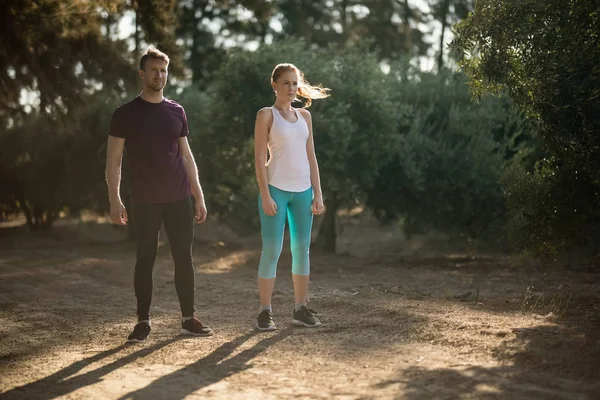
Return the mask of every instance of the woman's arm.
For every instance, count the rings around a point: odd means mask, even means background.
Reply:
[[[321,214],[324,209],[319,169],[314,146],[312,119],[310,112],[305,109],[300,109],[300,113],[305,119],[307,123],[309,132],[306,147],[310,170],[311,182],[314,191],[313,210],[314,214]]]
[[[262,200],[264,212],[270,216],[276,215],[276,207],[275,203],[271,197],[268,186],[268,176],[266,164],[267,162],[267,147],[269,130],[269,126],[271,123],[272,114],[270,108],[262,108],[257,114],[255,124],[255,168],[257,180]]]

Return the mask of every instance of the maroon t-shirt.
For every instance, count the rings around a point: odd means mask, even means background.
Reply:
[[[189,135],[186,115],[182,106],[173,101],[165,99],[159,103],[151,103],[137,97],[131,101],[122,105],[116,109],[112,117],[109,135],[125,139],[125,149],[130,166],[132,185],[131,198],[133,202],[142,203],[165,203],[183,200],[191,196],[190,184],[183,160],[179,148],[179,138]]]

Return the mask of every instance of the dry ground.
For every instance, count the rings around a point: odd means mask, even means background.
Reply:
[[[134,299],[132,287],[134,248],[130,243],[114,240],[114,229],[102,224],[63,225],[50,237],[25,234],[21,228],[0,229],[0,399],[170,399],[193,398],[230,399],[595,399],[600,398],[600,274],[532,264],[518,265],[507,256],[430,250],[416,241],[408,241],[393,229],[382,230],[374,226],[346,224],[338,256],[312,251],[311,307],[320,311],[324,325],[317,329],[294,328],[290,323],[293,304],[289,251],[283,253],[273,304],[278,331],[260,334],[252,330],[257,309],[256,268],[259,255],[257,238],[233,242],[216,228],[202,227],[195,248],[198,311],[200,318],[216,330],[211,338],[184,338],[179,336],[178,305],[173,284],[172,265],[167,244],[161,245],[155,271],[152,335],[144,345],[124,345],[124,340],[134,323]]]

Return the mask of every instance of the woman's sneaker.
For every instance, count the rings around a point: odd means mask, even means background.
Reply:
[[[257,319],[257,329],[261,330],[262,331],[271,331],[276,330],[276,326],[273,319],[273,314],[267,309],[265,309],[258,314]]]
[[[307,327],[317,327],[321,325],[321,323],[315,315],[318,314],[313,310],[309,310],[306,306],[302,306],[299,310],[294,310],[292,323],[295,325]]]
[[[200,336],[212,336],[214,333],[211,328],[204,325],[201,321],[194,317],[189,319],[182,323],[182,328],[181,333],[185,335]]]
[[[149,322],[145,321],[141,321],[136,324],[132,333],[128,336],[127,343],[138,343],[143,342],[147,339],[149,335],[151,330]]]

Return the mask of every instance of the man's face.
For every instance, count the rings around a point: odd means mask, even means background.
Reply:
[[[144,88],[146,88],[158,92],[162,90],[166,85],[167,80],[168,76],[168,63],[163,60],[151,58],[146,60],[144,70],[140,70],[140,76],[143,80]]]

